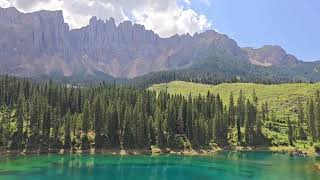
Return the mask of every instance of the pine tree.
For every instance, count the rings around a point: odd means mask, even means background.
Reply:
[[[94,120],[95,138],[95,147],[98,148],[102,148],[104,144],[103,143],[102,128],[103,130],[102,118],[103,118],[101,105],[100,98],[97,97],[94,102],[94,106],[93,104],[94,110]]]
[[[229,99],[229,112],[228,125],[232,127],[236,126],[235,125],[235,112],[234,101],[233,94],[231,91]]]
[[[11,111],[9,109],[5,104],[3,107],[2,105],[0,116],[0,143],[1,147],[5,148],[9,148],[8,146],[8,142],[10,138],[10,130],[9,125],[10,127],[11,116],[10,118]]]
[[[64,117],[64,148],[67,148],[68,149],[72,147],[71,140],[71,132],[70,128],[71,130],[70,126],[72,119],[71,113],[69,110]]]
[[[315,100],[315,117],[316,131],[318,138],[319,141],[320,139],[320,90],[318,90],[316,91]]]
[[[167,114],[166,120],[167,122],[167,126],[168,132],[170,137],[174,136],[175,134],[176,123],[174,118],[175,114],[174,116],[175,111],[174,113],[174,108],[173,101],[169,101],[168,103]]]
[[[219,124],[221,124],[220,129],[220,137],[221,139],[220,143],[223,147],[224,146],[228,144],[228,118],[230,117],[226,109],[227,109],[226,106],[224,112],[226,113],[223,113],[223,118],[220,120],[223,121]]]
[[[194,128],[193,121],[193,111],[192,113],[193,107],[191,94],[189,94],[187,105],[186,119],[186,123],[187,137],[190,141],[191,140],[193,135],[193,126]]]
[[[41,151],[43,152],[47,152],[49,148],[50,140],[50,131],[52,115],[51,108],[50,106],[46,106],[43,116],[42,131],[42,139],[41,137],[42,142]]]
[[[51,146],[53,148],[62,148],[63,143],[62,143],[61,139],[62,139],[60,131],[62,125],[61,118],[61,112],[60,107],[56,107],[53,109],[52,116],[53,133],[53,134]]]
[[[124,122],[125,120],[124,127],[123,140],[122,140],[124,148],[128,149],[132,149],[135,148],[134,137],[133,139],[134,135],[132,129],[131,119],[132,115],[131,114],[130,109],[127,109],[124,116]]]
[[[112,105],[111,104],[108,110],[109,111],[108,128],[108,135],[110,142],[110,144],[112,148],[116,148],[120,146],[120,144],[119,139],[120,141],[119,132],[119,122],[117,114],[118,114],[117,111],[116,107],[115,107]],[[136,135],[135,136],[136,138]]]
[[[162,112],[161,114],[161,110],[162,109],[158,108],[157,107],[155,116],[155,120],[157,123],[157,144],[159,148],[164,148],[166,145],[166,139],[165,134],[164,121],[163,121],[165,116],[164,116]]]
[[[87,99],[84,104],[83,113],[82,131],[85,133],[87,133],[89,131],[90,121],[90,113],[89,102]]]
[[[257,138],[259,138],[259,140],[262,135],[262,122],[261,118],[263,118],[261,116],[257,116],[256,125],[256,130]]]
[[[184,122],[185,120],[183,118],[184,108],[184,104],[185,103],[181,102],[178,114],[178,117],[176,123],[177,121],[177,125],[175,126],[177,126],[176,130],[177,134],[184,134]]]
[[[197,118],[198,119],[194,119],[195,123],[194,122],[194,127],[192,140],[192,144],[193,148],[199,148],[201,145],[200,141],[201,137],[201,124],[200,122],[201,120]]]
[[[266,102],[264,103],[262,103],[261,111],[262,117],[262,122],[265,122],[269,120],[269,116],[268,113],[269,115],[268,103]]]
[[[301,101],[301,99],[299,99],[298,104],[298,123],[299,135],[299,139],[304,140],[308,139],[307,138],[306,132],[305,134],[303,127],[304,123],[304,113]]]
[[[23,96],[20,92],[20,95],[17,101],[16,112],[17,126],[17,130],[15,134],[14,135],[13,134],[14,138],[12,138],[12,143],[11,148],[16,149],[23,149],[24,147],[24,134],[23,130],[24,120],[24,108],[25,100]]]
[[[310,99],[312,100],[308,101],[307,106],[308,104],[308,117],[309,131],[313,142],[315,142],[317,139],[317,134],[315,120],[314,103],[313,99]]]
[[[290,145],[293,146],[294,137],[293,136],[293,129],[291,121],[289,117],[287,118],[288,128],[288,140]]]
[[[213,122],[214,122],[213,127],[214,131],[213,129],[213,136],[212,138],[215,143],[219,144],[220,136],[220,125],[221,127],[220,122],[221,124],[220,120],[222,117],[221,118],[221,113],[219,112],[218,111],[215,115]]]
[[[242,139],[241,132],[241,126],[244,121],[245,117],[245,108],[244,97],[241,89],[240,92],[237,102],[237,125],[236,123],[237,129],[237,133],[238,143],[242,144],[240,143],[242,143],[241,137]]]
[[[41,120],[40,117],[41,115],[39,101],[38,99],[39,95],[34,90],[34,94],[33,92],[31,103],[29,107],[30,109],[30,124],[29,122],[30,135],[28,138],[28,149],[36,149],[39,147],[40,141],[40,136],[39,131],[40,133],[40,128],[39,128]]]
[[[247,144],[252,145],[253,141],[254,131],[254,123],[256,118],[256,114],[254,105],[248,100],[247,99],[246,108],[245,125],[245,139]]]

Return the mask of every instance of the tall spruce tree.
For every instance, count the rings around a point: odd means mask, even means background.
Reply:
[[[184,134],[184,110],[185,112],[184,102],[181,102],[180,105],[179,109],[178,116],[176,123],[177,123],[176,128],[177,126],[176,130],[177,134]]]
[[[127,109],[125,113],[124,118],[125,123],[124,124],[124,131],[122,140],[124,148],[127,149],[131,149],[135,148],[134,135],[132,129],[132,123],[131,119],[132,115],[131,116],[132,111],[131,109]]]
[[[71,129],[70,125],[71,127],[72,116],[70,111],[68,111],[64,117],[64,148],[67,148],[68,149],[72,147],[71,138]]]
[[[245,117],[245,106],[244,99],[246,98],[244,98],[242,90],[240,90],[239,96],[237,102],[237,115],[236,113],[237,121],[236,125],[237,127],[237,135],[238,143],[241,144],[242,142],[241,127],[244,121]]]
[[[303,108],[300,97],[299,99],[298,104],[298,130],[299,136],[298,134],[299,139],[304,140],[308,139],[307,138],[307,136],[304,130],[303,126],[305,122],[304,117],[304,113]]]
[[[41,150],[43,152],[47,152],[49,148],[50,140],[50,133],[51,127],[52,113],[51,106],[47,105],[45,108],[45,110],[43,116],[42,130],[42,134],[41,143],[42,143]]]
[[[232,127],[236,126],[235,125],[235,112],[234,99],[232,91],[230,94],[229,101],[229,112],[228,125]]]
[[[16,149],[24,149],[24,133],[23,131],[24,121],[25,115],[24,117],[25,112],[24,111],[25,99],[21,92],[17,101],[16,112],[16,116],[17,122],[16,120],[17,128],[17,129],[14,135],[13,135],[11,148]]]
[[[313,142],[315,142],[317,139],[317,134],[315,120],[315,119],[314,102],[312,98],[307,104],[308,108],[308,119],[309,131]]]
[[[287,117],[287,121],[288,131],[288,140],[290,145],[293,146],[294,137],[293,133],[293,129],[291,121],[289,117]]]
[[[317,136],[318,136],[318,140],[320,140],[320,90],[318,90],[316,91],[315,100],[315,121]]]
[[[95,138],[95,147],[98,148],[102,148],[104,145],[102,133],[103,125],[102,120],[103,122],[103,117],[101,105],[100,98],[97,97],[94,102],[94,106],[93,104],[94,110],[94,120]]]
[[[187,137],[190,141],[192,139],[193,133],[193,129],[194,125],[193,120],[193,105],[192,100],[193,102],[191,94],[189,94],[187,105],[186,118],[186,125]]]

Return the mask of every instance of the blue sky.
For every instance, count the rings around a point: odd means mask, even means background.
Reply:
[[[228,35],[237,41],[240,46],[246,46],[259,47],[266,44],[273,44],[280,45],[290,53],[295,55],[300,59],[308,61],[313,60],[320,60],[320,0],[207,0],[210,2],[210,6],[205,5],[199,1],[192,1],[191,5],[194,10],[205,15],[213,23],[213,27],[220,32]]]

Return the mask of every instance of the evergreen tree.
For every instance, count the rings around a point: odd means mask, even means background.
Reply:
[[[40,141],[40,133],[39,135],[40,128],[39,128],[41,120],[40,117],[41,115],[39,102],[38,97],[39,97],[37,93],[35,92],[34,91],[32,98],[30,106],[29,105],[30,111],[30,124],[29,122],[30,135],[28,138],[28,149],[36,149],[39,147]]]
[[[247,144],[251,145],[253,141],[253,122],[255,117],[254,116],[254,110],[253,106],[249,100],[247,100],[246,107],[245,126],[244,124],[245,128],[245,132],[244,130],[245,137],[245,140]]]
[[[315,100],[315,121],[317,136],[318,136],[318,140],[320,140],[320,90],[318,90],[316,91]]]
[[[177,134],[184,134],[184,120],[185,122],[183,115],[184,117],[184,102],[181,102],[178,114],[178,117],[176,123],[177,121],[177,131],[176,129]]]
[[[110,142],[110,144],[112,148],[116,148],[120,146],[119,137],[119,122],[117,114],[117,112],[116,108],[112,105],[111,104],[108,110],[109,111],[108,114],[109,114],[108,118],[108,135]],[[137,136],[137,131],[136,129],[134,136],[136,138]],[[134,116],[132,117],[136,120],[137,116],[132,115]],[[136,113],[135,111],[134,113]],[[136,139],[134,140],[136,141]]]
[[[51,147],[54,148],[62,148],[63,142],[62,144],[61,130],[61,126],[64,124],[61,121],[61,112],[60,107],[56,107],[53,109],[52,116],[52,121],[53,131],[53,135],[51,143]]]
[[[299,99],[298,104],[298,127],[299,135],[299,139],[304,140],[306,140],[307,136],[303,128],[304,122],[304,114],[302,105],[301,100],[302,99]]]
[[[87,99],[84,104],[83,111],[83,115],[82,130],[85,134],[86,133],[89,131],[90,125],[90,111],[89,102]]]
[[[130,109],[127,109],[124,116],[124,120],[125,122],[124,126],[123,141],[122,140],[124,148],[129,149],[135,148],[134,135],[132,130],[131,117],[131,113]]]
[[[175,134],[176,124],[175,120],[174,116],[175,118],[175,113],[174,109],[175,109],[173,102],[174,101],[169,101],[168,103],[167,114],[166,112],[167,117],[166,118],[168,134],[169,138],[168,136],[170,142],[174,141],[174,137],[176,133]]]
[[[71,140],[71,132],[70,128],[71,130],[70,126],[72,118],[71,116],[71,112],[69,110],[64,117],[64,148],[67,148],[68,149],[72,147]]]
[[[41,151],[43,152],[47,152],[49,148],[50,140],[50,131],[51,125],[52,113],[51,108],[50,106],[46,106],[43,116],[42,131],[42,142]]]
[[[237,115],[236,113],[237,119],[237,125],[236,123],[237,129],[237,135],[238,143],[242,144],[241,143],[242,141],[241,138],[242,138],[241,133],[241,126],[244,121],[245,117],[245,108],[244,97],[241,89],[239,95],[237,102]]]
[[[24,122],[24,108],[25,100],[22,94],[21,96],[21,93],[17,101],[16,111],[17,125],[17,130],[13,136],[12,141],[12,145],[10,146],[14,149],[23,149],[24,147],[24,134],[23,130]]]
[[[102,110],[101,105],[100,98],[97,97],[94,102],[94,106],[93,104],[94,110],[94,120],[95,138],[95,147],[98,148],[102,148],[104,144],[103,139],[102,131],[103,127],[102,118],[103,118],[102,114]]]
[[[190,93],[188,99],[187,103],[186,120],[186,125],[187,137],[190,141],[192,139],[193,133],[192,134],[193,130],[193,118],[192,120],[193,116],[193,107],[191,94]]]
[[[9,142],[11,132],[10,131],[10,124],[11,118],[10,116],[11,112],[7,106],[5,104],[3,107],[2,105],[0,116],[0,125],[1,123],[0,130],[0,143],[1,147],[5,148],[9,148]]]
[[[158,126],[157,131],[157,144],[159,148],[164,148],[166,145],[167,144],[165,134],[164,122],[163,119],[164,121],[164,116],[159,107],[156,111],[155,117],[155,121],[156,121]]]
[[[229,114],[228,125],[232,127],[236,126],[235,125],[235,112],[234,101],[233,94],[231,91],[229,99]]]
[[[288,140],[290,145],[293,146],[294,137],[293,134],[293,129],[291,121],[289,117],[287,118],[288,128]]]
[[[317,134],[315,120],[314,103],[313,99],[310,99],[312,100],[308,101],[307,106],[308,104],[308,117],[309,131],[313,142],[315,142],[317,139]]]

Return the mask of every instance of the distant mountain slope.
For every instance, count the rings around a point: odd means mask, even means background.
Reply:
[[[105,21],[93,17],[90,21],[89,25],[80,29],[70,30],[68,24],[64,23],[62,11],[42,11],[31,13],[21,13],[14,8],[0,9],[0,74],[7,74],[30,77],[71,77],[75,79],[85,77],[98,77],[133,78],[153,72],[164,71],[188,71],[207,72],[221,74],[228,77],[237,76],[253,76],[263,73],[265,69],[250,65],[251,63],[264,66],[277,66],[276,70],[270,68],[266,70],[268,78],[276,77],[279,73],[278,68],[288,71],[286,65],[290,66],[293,76],[289,73],[284,73],[280,78],[294,79],[295,75],[304,80],[320,79],[319,70],[314,62],[306,65],[293,56],[286,53],[280,46],[266,46],[260,49],[240,48],[235,41],[227,36],[211,30],[201,33],[197,33],[192,36],[188,35],[176,35],[169,38],[161,38],[151,30],[147,30],[141,25],[133,24],[129,21],[121,23],[117,26],[112,18]],[[277,72],[273,77],[269,76],[272,72]]]
[[[297,58],[292,55],[288,54],[287,54],[285,50],[279,46],[275,46],[267,45],[257,49],[249,48],[243,48],[243,49],[248,55],[251,62],[252,63],[258,65],[266,66],[279,65],[289,65],[296,64],[299,62]]]
[[[230,93],[233,93],[236,101],[239,94],[239,91],[242,90],[246,97],[251,98],[254,89],[260,102],[268,102],[269,106],[270,112],[274,110],[278,118],[284,118],[288,116],[295,120],[298,118],[296,114],[298,105],[299,98],[301,98],[302,103],[305,103],[307,99],[313,97],[320,88],[320,83],[310,84],[303,83],[283,84],[271,85],[267,85],[248,83],[227,83],[216,85],[208,85],[197,83],[186,82],[180,81],[175,81],[168,83],[160,84],[156,84],[150,87],[149,90],[154,90],[158,92],[162,90],[166,90],[169,94],[181,94],[187,97],[190,93],[194,96],[198,96],[200,94],[205,96],[207,93],[209,91],[216,94],[219,94],[223,101],[228,105]]]

